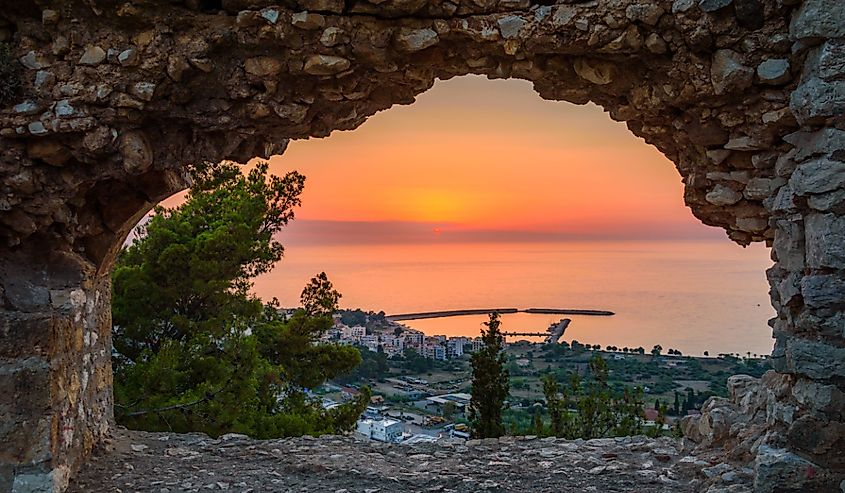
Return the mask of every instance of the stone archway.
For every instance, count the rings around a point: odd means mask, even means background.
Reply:
[[[88,453],[107,436],[112,420],[108,270],[127,229],[156,202],[190,184],[184,165],[201,160],[246,159],[282,153],[289,139],[324,136],[337,129],[353,129],[374,113],[396,104],[408,104],[436,80],[470,73],[532,80],[541,97],[578,103],[594,101],[673,161],[684,178],[686,203],[703,223],[721,227],[740,245],[762,240],[772,245],[774,265],[768,272],[774,308],[775,365],[780,376],[769,383],[769,432],[761,441],[789,475],[810,467],[842,476],[845,429],[845,196],[845,7],[837,0],[597,0],[579,1],[487,0],[288,0],[281,7],[270,0],[42,0],[5,5],[0,17],[0,41],[9,41],[20,66],[21,87],[5,87],[16,94],[0,107],[0,174],[4,178],[0,205],[0,281],[2,285],[0,488],[62,486]],[[828,473],[799,478],[804,481],[832,481]]]

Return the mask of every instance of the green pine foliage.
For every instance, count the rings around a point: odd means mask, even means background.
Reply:
[[[351,429],[370,399],[367,388],[354,401],[328,411],[308,396],[307,390],[354,369],[362,359],[355,348],[320,342],[320,337],[332,326],[332,314],[340,297],[324,273],[317,275],[302,292],[302,307],[289,318],[279,311],[276,301],[265,304],[250,292],[253,277],[269,271],[283,255],[282,245],[274,237],[292,220],[304,186],[304,177],[294,171],[282,177],[269,175],[266,162],[244,175],[235,163],[205,165],[194,170],[195,183],[185,203],[173,209],[157,208],[149,222],[141,228],[139,238],[121,253],[113,274],[114,372],[115,412],[118,422],[131,428],[158,431],[201,431],[213,436],[235,431],[259,438],[340,433]]]
[[[472,370],[471,399],[468,418],[471,424],[472,435],[476,438],[484,438],[499,437],[505,434],[505,428],[503,424],[502,417],[505,402],[509,394],[509,373],[506,367],[507,360],[504,350],[504,338],[499,328],[501,324],[498,313],[493,313],[485,324],[486,329],[482,329],[481,338],[484,344],[480,350],[473,353],[471,358]]]
[[[643,393],[641,389],[625,389],[621,392],[613,391],[608,384],[608,372],[607,363],[598,354],[591,358],[589,365],[591,379],[583,382],[577,373],[571,374],[568,387],[562,388],[553,375],[546,375],[543,381],[547,407],[550,417],[549,435],[570,439],[581,438],[587,439],[614,436],[638,435],[643,433]]]

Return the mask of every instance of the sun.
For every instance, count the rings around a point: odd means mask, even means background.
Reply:
[[[403,219],[418,222],[440,223],[449,222],[464,222],[472,220],[477,208],[474,204],[469,194],[440,189],[413,189],[404,191],[401,203],[401,212]],[[435,233],[441,229],[437,227]]]

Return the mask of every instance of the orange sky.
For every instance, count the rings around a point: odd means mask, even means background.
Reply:
[[[720,234],[699,224],[683,204],[681,178],[672,164],[658,151],[630,133],[624,124],[613,122],[598,106],[545,101],[534,93],[529,82],[468,76],[439,82],[411,106],[397,106],[376,115],[353,132],[335,132],[329,138],[293,141],[284,155],[271,158],[271,169],[278,174],[295,168],[307,176],[303,205],[290,232],[290,241],[320,232],[322,241],[363,231],[377,236],[412,230],[417,226],[428,233],[439,227],[443,234],[482,232],[486,233],[618,237],[637,236],[716,237]]]
[[[489,80],[480,76],[467,76],[439,82],[410,106],[396,106],[374,116],[354,131],[336,132],[327,138],[293,141],[284,155],[271,158],[271,171],[280,175],[294,168],[307,176],[302,208],[297,211],[297,218],[284,233],[286,243],[410,242],[448,239],[456,241],[492,240],[726,238],[721,230],[702,225],[683,204],[683,185],[674,165],[657,150],[629,132],[624,124],[615,122],[597,106],[542,100],[525,80]],[[182,194],[164,202],[172,207],[182,201]]]

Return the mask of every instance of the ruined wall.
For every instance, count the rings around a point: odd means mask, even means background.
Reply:
[[[39,481],[58,484],[105,435],[111,419],[109,347],[108,272],[127,230],[151,205],[190,184],[185,166],[203,160],[246,159],[282,153],[289,139],[326,136],[335,129],[354,129],[369,116],[394,104],[409,104],[436,79],[474,73],[494,78],[528,78],[542,98],[597,104],[671,159],[684,179],[686,203],[703,223],[722,227],[738,244],[765,241],[773,246],[774,267],[769,271],[774,307],[775,357],[782,384],[774,390],[765,448],[794,454],[826,474],[798,472],[799,480],[829,487],[843,470],[843,390],[845,386],[845,127],[845,5],[839,0],[602,0],[582,2],[562,0],[291,0],[276,4],[268,0],[44,0],[5,3],[0,11],[0,42],[8,43],[21,85],[0,92],[0,172],[4,183],[0,199],[1,373],[4,391],[0,395],[0,493]]]

